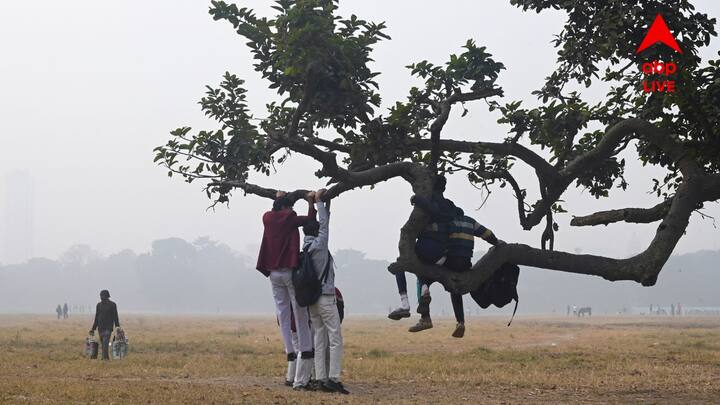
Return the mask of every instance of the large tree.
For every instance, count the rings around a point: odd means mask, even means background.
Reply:
[[[278,12],[274,18],[259,18],[252,10],[213,0],[209,12],[215,20],[227,20],[246,41],[255,60],[254,68],[279,96],[256,121],[248,109],[243,80],[227,72],[218,88],[209,86],[200,103],[205,114],[218,122],[219,129],[195,132],[189,127],[176,128],[167,144],[156,148],[156,161],[188,182],[203,180],[206,193],[216,203],[226,202],[233,190],[273,199],[277,190],[249,183],[249,174],[256,172],[271,176],[275,167],[292,155],[304,155],[322,164],[315,175],[332,185],[325,199],[335,199],[343,193],[398,177],[409,183],[414,193],[428,196],[435,174],[464,174],[471,183],[485,187],[510,185],[516,198],[520,226],[526,230],[545,224],[539,248],[510,242],[493,248],[474,265],[473,271],[459,274],[421,263],[414,254],[414,240],[429,220],[422,210],[415,208],[400,231],[399,257],[389,268],[390,272],[405,271],[440,281],[448,291],[466,293],[477,287],[503,262],[603,277],[608,280],[633,280],[650,287],[688,226],[690,216],[705,203],[720,199],[720,61],[702,61],[698,51],[715,36],[715,20],[697,12],[687,0],[510,0],[525,11],[563,10],[568,18],[553,43],[557,50],[556,68],[536,90],[537,105],[524,109],[520,102],[503,100],[503,90],[495,83],[504,66],[471,39],[442,65],[423,61],[408,66],[410,73],[425,84],[410,89],[408,97],[382,112],[376,75],[369,67],[373,45],[386,38],[385,24],[337,16],[337,0],[277,0],[272,8]],[[553,250],[553,234],[558,230],[552,215],[565,211],[559,202],[570,186],[586,189],[595,198],[607,197],[612,189],[628,187],[623,175],[625,162],[617,156],[629,147],[635,148],[639,161],[663,168],[666,177],[656,180],[654,190],[658,200],[655,206],[612,210],[572,218],[571,226],[588,226],[618,222],[659,223],[654,237],[643,252],[625,259],[562,252]],[[476,101],[485,101],[509,134],[503,142],[456,140],[445,128],[453,109],[465,111]],[[676,93],[643,93],[641,64],[655,60],[674,61],[679,69],[671,78],[677,82]],[[660,44],[639,55],[635,52],[656,14],[661,13],[678,39],[682,54]],[[513,164],[521,162],[533,169],[537,179],[536,202],[529,202],[529,192],[513,177]],[[590,104],[578,89],[596,87],[609,90],[603,102]],[[300,198],[306,190],[291,191],[292,198]]]

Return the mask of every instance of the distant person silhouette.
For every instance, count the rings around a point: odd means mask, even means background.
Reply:
[[[58,320],[61,319],[62,313],[62,308],[60,304],[58,304],[58,306],[56,308],[57,318]]]
[[[120,328],[118,313],[116,304],[109,299],[110,295],[108,290],[101,290],[100,295],[101,301],[97,304],[94,322],[89,334],[94,335],[95,330],[98,329],[100,337],[100,342],[102,349],[102,360],[109,360],[109,352],[108,348],[113,327]],[[92,358],[97,358],[97,353]]]
[[[62,310],[63,315],[63,319],[67,319],[68,317],[68,304],[66,303],[64,303]]]

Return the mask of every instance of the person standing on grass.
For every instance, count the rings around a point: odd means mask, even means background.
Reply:
[[[109,350],[110,337],[112,333],[113,327],[120,328],[119,318],[116,304],[109,299],[110,295],[108,290],[101,290],[100,295],[101,301],[97,304],[94,322],[90,331],[89,332],[90,335],[94,335],[95,330],[98,329],[100,337],[100,344],[102,348],[102,360],[109,360]],[[92,357],[93,359],[97,358],[97,352]]]
[[[56,308],[57,318],[58,320],[61,319],[62,313],[62,308],[60,304],[58,304],[58,306]]]
[[[336,295],[334,261],[328,249],[329,233],[329,211],[322,198],[327,190],[321,189],[315,194],[315,203],[319,221],[310,221],[302,228],[305,235],[303,250],[309,254],[315,271],[322,284],[322,293],[317,302],[309,306],[311,321],[314,332],[315,362],[315,371],[316,379],[321,382],[320,389],[327,392],[349,393],[343,386],[340,380],[343,352],[343,344],[339,314]],[[329,371],[326,362],[326,351],[329,352]]]
[[[62,309],[63,315],[63,319],[67,319],[68,317],[68,304],[66,303],[65,302]]]
[[[299,265],[300,236],[298,228],[315,219],[316,212],[314,205],[315,193],[308,193],[306,197],[309,207],[307,216],[298,216],[292,208],[294,201],[289,198],[285,192],[278,191],[271,211],[266,212],[263,216],[264,231],[256,269],[270,279],[271,286],[288,362],[296,362],[297,355],[296,350],[293,346],[291,326],[291,313],[295,316],[300,359],[296,364],[293,387],[298,389],[307,388],[310,378],[314,353],[307,308],[300,308],[296,302],[294,288],[292,282],[292,270]]]

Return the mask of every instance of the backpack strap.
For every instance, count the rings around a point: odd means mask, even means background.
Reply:
[[[321,276],[322,283],[325,284],[329,275],[330,264],[332,259],[332,256],[328,249],[328,259],[324,270]]]
[[[514,298],[515,300],[515,306],[510,320],[507,326],[509,327],[511,324],[511,323],[513,320],[516,313],[519,301],[519,296],[518,298],[517,293]]]

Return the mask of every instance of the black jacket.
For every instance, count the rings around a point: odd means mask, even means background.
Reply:
[[[108,299],[109,300],[104,300],[98,303],[96,307],[96,313],[94,322],[91,330],[99,329],[101,331],[112,331],[114,326],[120,327],[116,303]]]

